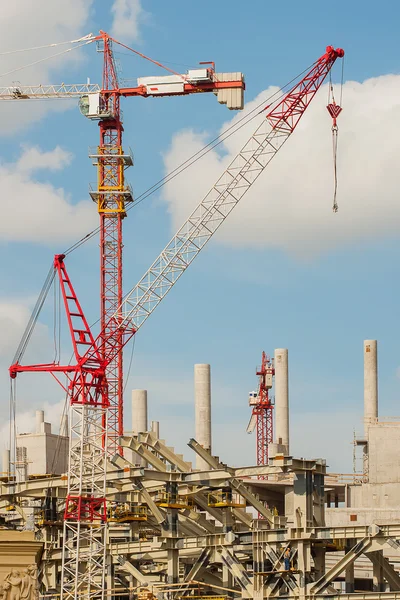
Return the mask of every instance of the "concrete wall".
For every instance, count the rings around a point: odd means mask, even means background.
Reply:
[[[381,524],[400,523],[400,509],[382,509],[360,508],[325,508],[325,521],[327,527],[335,527],[364,525],[368,526],[372,524]]]
[[[400,483],[384,483],[380,484],[370,483],[365,483],[361,485],[350,485],[348,488],[347,499],[347,504],[349,508],[368,508],[375,509],[379,508],[386,509],[400,509]]]
[[[400,454],[398,450],[400,447],[400,422],[398,423],[380,423],[368,426],[369,480],[370,483],[390,483],[395,482],[400,483]]]
[[[17,436],[17,446],[27,448],[27,472],[28,476],[35,475],[54,474],[59,475],[68,471],[68,438],[49,433],[21,434]]]

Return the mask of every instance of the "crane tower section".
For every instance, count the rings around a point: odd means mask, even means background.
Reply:
[[[259,378],[258,392],[250,392],[249,397],[249,405],[252,409],[252,415],[247,430],[250,434],[256,428],[257,465],[268,465],[268,445],[273,442],[273,402],[270,396],[270,391],[273,385],[273,378],[275,371],[273,361],[264,351],[262,355],[261,367],[255,372]]]

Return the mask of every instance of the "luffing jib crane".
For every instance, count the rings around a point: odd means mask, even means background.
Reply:
[[[61,373],[66,375],[71,412],[68,488],[64,515],[61,596],[62,600],[85,598],[105,598],[106,539],[107,527],[106,503],[107,445],[103,441],[107,436],[107,415],[110,404],[109,384],[107,380],[108,368],[162,300],[276,154],[295,129],[305,111],[338,57],[344,56],[343,50],[328,46],[325,53],[315,62],[310,70],[283,98],[275,107],[266,112],[264,119],[222,175],[137,284],[127,295],[96,338],[91,332],[66,270],[63,255],[55,256],[54,271],[58,276],[74,349],[75,365],[52,364],[27,366],[21,364],[22,355],[30,336],[33,322],[25,333],[10,372],[12,379],[20,372],[46,371],[57,377]]]

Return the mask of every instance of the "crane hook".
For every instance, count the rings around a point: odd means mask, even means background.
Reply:
[[[337,153],[338,133],[337,118],[343,109],[334,100],[327,105],[327,109],[333,120],[332,127],[332,136],[333,156],[334,178],[334,185],[333,208],[333,212],[336,213],[338,212],[338,206],[336,198],[337,192]]]

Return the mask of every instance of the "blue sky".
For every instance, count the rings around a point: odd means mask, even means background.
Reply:
[[[289,347],[292,448],[300,456],[325,456],[334,471],[351,472],[352,429],[361,430],[363,395],[362,343],[365,338],[379,339],[380,414],[398,415],[399,379],[397,300],[400,291],[396,276],[400,252],[397,172],[400,76],[397,26],[400,10],[397,2],[375,3],[355,0],[344,7],[318,2],[278,4],[255,0],[247,5],[237,1],[167,2],[124,0],[131,11],[122,21],[109,3],[75,0],[67,7],[59,1],[50,15],[43,0],[34,3],[38,27],[32,28],[28,10],[34,2],[20,0],[1,17],[8,33],[0,47],[0,52],[78,38],[85,33],[114,29],[118,38],[182,73],[202,60],[214,60],[219,71],[243,71],[246,78],[246,99],[249,103],[272,86],[284,85],[322,54],[327,43],[345,48],[343,115],[339,119],[339,214],[332,215],[332,168],[330,120],[324,108],[327,90],[323,90],[301,126],[262,176],[262,182],[218,233],[138,334],[126,394],[126,421],[130,426],[129,389],[140,386],[149,389],[150,417],[161,421],[162,436],[182,450],[193,433],[193,363],[211,362],[213,381],[214,450],[225,461],[248,463],[255,462],[255,439],[245,434],[249,413],[247,393],[256,387],[255,369],[263,350],[272,354],[275,347]],[[0,323],[3,331],[0,358],[4,374],[30,308],[41,287],[54,253],[61,252],[97,223],[95,204],[88,204],[88,184],[97,178],[87,156],[88,147],[97,144],[97,125],[83,118],[74,103],[57,102],[0,107],[6,116],[0,138],[0,189],[3,199]],[[137,196],[236,117],[209,95],[184,98],[123,100],[125,146],[132,146],[136,165],[126,173]],[[196,165],[195,169],[133,209],[125,223],[125,290],[133,286],[166,243],[180,221],[198,201],[240,143],[240,139]],[[1,85],[20,83],[101,81],[101,57],[92,45],[71,54],[1,78]],[[69,257],[68,267],[90,321],[98,317],[98,249],[96,240]],[[21,376],[19,403],[21,414],[44,403],[59,404],[60,392],[45,379]],[[118,54],[126,80],[159,72],[154,66],[125,52]],[[52,335],[51,304],[43,315],[32,353],[49,350]],[[36,53],[0,56],[0,74],[35,60]],[[8,411],[8,384],[6,373],[1,380],[3,413]],[[58,198],[60,210],[47,209]],[[332,77],[338,82],[341,72],[337,66]],[[39,158],[31,153],[34,146],[40,148]],[[115,11],[125,2],[114,0]],[[41,205],[47,193],[49,205]]]

